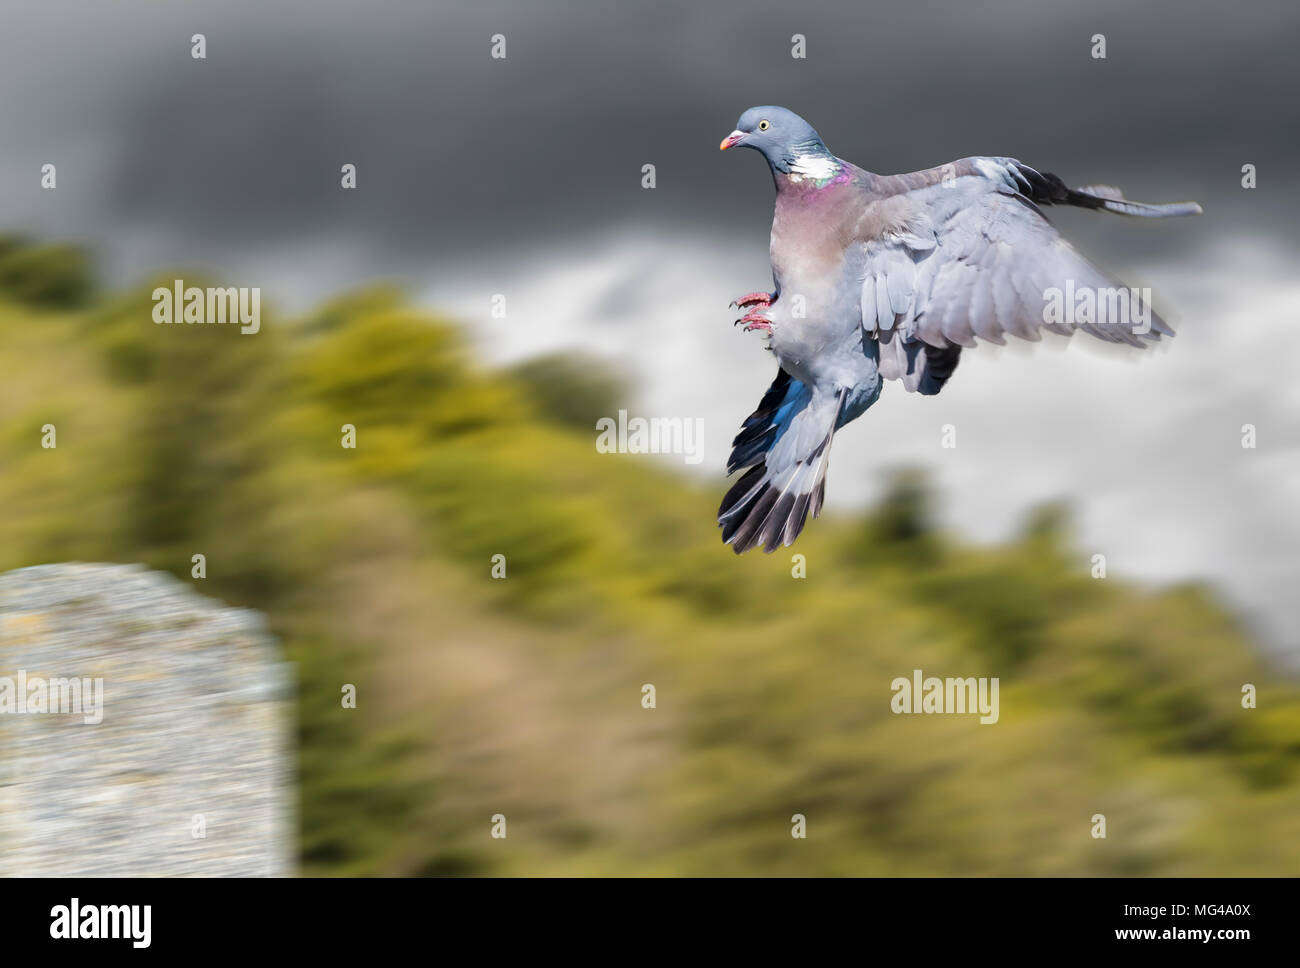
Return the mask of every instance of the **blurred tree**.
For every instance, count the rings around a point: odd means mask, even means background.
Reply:
[[[0,292],[23,304],[46,309],[75,309],[88,304],[95,290],[92,264],[85,250],[78,246],[57,244],[45,245],[29,245],[19,238],[8,236],[0,239]]]
[[[583,431],[593,431],[599,417],[615,417],[619,409],[628,407],[630,390],[625,379],[611,370],[609,364],[597,358],[579,353],[554,353],[535,358],[517,365],[508,372],[508,376],[521,383],[543,418],[564,426]]]
[[[879,504],[867,516],[849,555],[858,562],[888,560],[911,567],[935,565],[941,555],[942,547],[934,528],[933,511],[933,497],[926,474],[918,468],[904,468],[891,474]]]
[[[1021,536],[1026,542],[1039,545],[1046,549],[1059,550],[1065,547],[1071,538],[1072,522],[1069,506],[1064,502],[1051,502],[1035,506],[1026,517]]]

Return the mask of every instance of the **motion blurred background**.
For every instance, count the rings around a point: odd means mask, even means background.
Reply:
[[[208,555],[204,593],[264,611],[299,672],[300,869],[307,874],[1295,874],[1300,864],[1300,696],[1295,689],[1300,467],[1296,340],[1297,66],[1278,40],[1300,28],[1295,4],[747,3],[604,5],[593,3],[33,3],[10,4],[0,46],[0,532],[0,570],[61,560],[141,562],[188,580],[192,553]],[[779,102],[808,117],[836,153],[877,172],[913,170],[972,154],[1012,155],[1076,184],[1113,182],[1143,201],[1200,200],[1202,218],[1160,225],[1049,211],[1067,236],[1128,284],[1147,286],[1180,336],[1156,350],[1122,357],[1076,341],[971,352],[943,396],[921,400],[890,386],[870,414],[837,437],[826,514],[799,539],[808,578],[792,579],[790,554],[732,556],[713,524],[727,445],[776,369],[758,341],[730,327],[729,299],[767,286],[771,183],[759,157],[715,148],[746,106]],[[177,277],[187,284],[262,287],[262,332],[154,325],[150,292]],[[911,671],[1001,678],[1001,719],[893,716],[889,683]],[[705,462],[595,452],[595,420],[618,413],[705,418]],[[358,684],[359,709],[340,710],[341,682]],[[508,841],[487,836],[493,813],[510,817]],[[809,839],[789,837],[791,814],[808,816]],[[1259,686],[1259,709],[1241,709],[1242,684]],[[342,423],[358,426],[356,451],[338,446]],[[58,449],[39,448],[43,424],[58,425]],[[1108,839],[1090,837],[1092,814],[1108,815]],[[357,190],[339,188],[344,163],[357,165]],[[190,58],[192,34],[207,35],[207,59]],[[958,448],[939,447],[943,424],[957,425]],[[40,189],[45,163],[57,165],[58,189]],[[807,36],[807,59],[790,58],[793,33]],[[508,578],[490,579],[494,554],[507,556]],[[641,708],[642,684],[657,686],[657,709]],[[1092,555],[1107,556],[1108,578],[1091,578]],[[1242,164],[1257,166],[1258,188],[1242,188]],[[1257,427],[1259,447],[1241,448],[1244,423]],[[488,56],[496,33],[508,39],[504,61]],[[1107,59],[1090,56],[1095,33],[1107,36]]]

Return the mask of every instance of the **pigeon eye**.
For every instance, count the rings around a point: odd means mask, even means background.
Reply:
[[[765,131],[771,126],[768,120],[764,119],[759,122],[758,126],[759,130]]]

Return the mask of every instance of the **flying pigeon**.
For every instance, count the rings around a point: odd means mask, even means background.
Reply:
[[[767,106],[748,109],[719,147],[747,146],[763,153],[777,188],[770,246],[775,291],[751,293],[735,301],[746,331],[760,330],[780,364],[778,374],[734,440],[726,472],[745,471],[724,496],[718,514],[723,539],[738,554],[761,545],[768,552],[794,543],[809,515],[818,516],[822,507],[829,450],[835,430],[862,415],[879,398],[884,380],[900,380],[908,391],[936,395],[954,373],[963,348],[975,346],[977,338],[1003,345],[1005,335],[1038,341],[1042,328],[1068,337],[1077,328],[1103,340],[1136,346],[1174,334],[1134,290],[1118,286],[1061,238],[1038,206],[1063,204],[1133,216],[1160,217],[1200,214],[1197,203],[1148,204],[1129,200],[1110,186],[1067,187],[1060,178],[1006,157],[967,157],[936,168],[901,175],[876,175],[834,156],[811,125],[786,108]]]

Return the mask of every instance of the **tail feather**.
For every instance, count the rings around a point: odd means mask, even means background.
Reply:
[[[756,412],[744,424],[734,444],[744,454],[729,463],[733,469],[749,461],[749,469],[728,491],[719,508],[718,519],[724,542],[732,545],[737,555],[760,545],[769,553],[778,547],[791,545],[801,532],[809,515],[817,517],[822,507],[829,451],[835,428],[845,397],[845,390],[835,395],[810,393],[804,385],[781,372]],[[761,456],[754,452],[758,439],[768,444]]]

